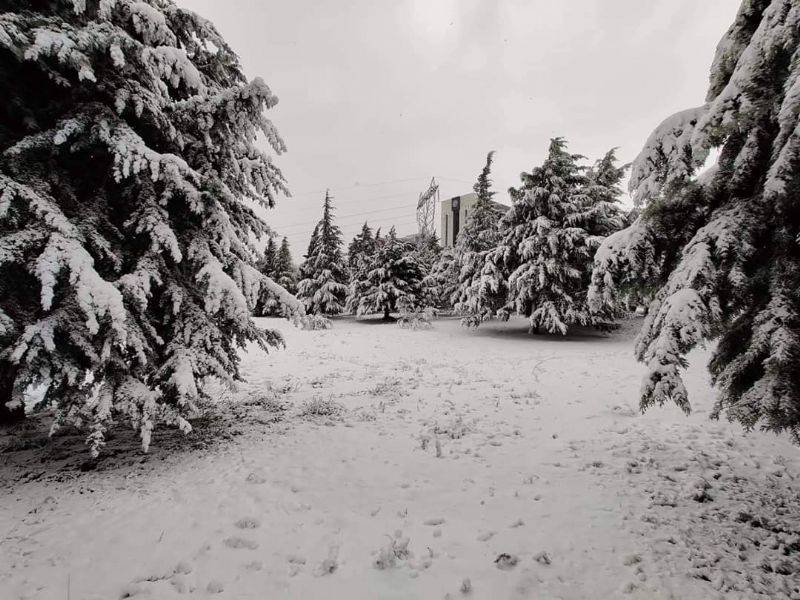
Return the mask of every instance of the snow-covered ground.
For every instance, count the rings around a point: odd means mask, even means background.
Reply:
[[[197,428],[190,448],[182,447],[171,433],[155,437],[153,453],[144,458],[123,434],[111,441],[99,465],[82,473],[85,451],[68,432],[41,447],[41,434],[32,430],[23,443],[6,440],[0,476],[0,599],[106,600],[116,598],[373,599],[800,598],[800,452],[787,439],[759,433],[744,434],[738,426],[707,420],[712,396],[704,370],[705,354],[695,353],[687,380],[695,410],[688,418],[671,405],[640,415],[635,405],[642,369],[632,358],[633,322],[614,335],[527,336],[524,320],[491,324],[471,333],[452,320],[438,320],[432,330],[413,331],[375,322],[336,321],[331,331],[301,331],[282,321],[262,320],[285,333],[288,350],[267,355],[253,349],[244,358],[245,385],[233,396],[220,395],[236,409]]]

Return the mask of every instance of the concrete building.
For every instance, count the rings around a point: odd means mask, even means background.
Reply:
[[[443,248],[448,248],[454,246],[460,232],[466,223],[469,215],[477,201],[478,197],[476,193],[472,192],[464,195],[442,200],[440,204],[441,223],[440,236],[440,243]],[[504,214],[508,210],[508,206],[495,202],[491,204],[497,208],[500,215]]]

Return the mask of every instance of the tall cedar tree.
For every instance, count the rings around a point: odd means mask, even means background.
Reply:
[[[392,312],[401,307],[409,308],[418,305],[421,296],[423,274],[410,245],[398,240],[393,226],[388,236],[377,241],[377,248],[366,277],[366,283],[356,303],[356,313],[360,315],[378,313],[383,313],[384,320],[390,320]]]
[[[309,258],[316,255],[319,242],[319,235],[320,223],[317,223],[310,238],[308,248],[303,261],[298,270],[298,279],[301,281],[308,278],[311,269],[313,265],[313,263],[309,261]]]
[[[483,274],[490,289],[498,289],[507,284],[508,293],[505,311],[514,311],[529,318],[532,332],[542,329],[548,332],[566,334],[570,325],[600,325],[597,314],[590,312],[586,297],[593,253],[603,237],[592,232],[611,226],[602,217],[607,214],[618,227],[621,223],[610,210],[606,198],[595,189],[597,182],[591,182],[578,162],[582,156],[568,153],[564,139],[556,138],[551,141],[546,162],[529,173],[521,173],[522,187],[509,190],[514,204],[501,221],[501,237],[498,247],[487,254]]]
[[[420,266],[426,274],[430,272],[434,265],[441,255],[442,249],[435,234],[420,234],[418,237],[415,250],[415,255]]]
[[[282,241],[275,260],[274,279],[280,286],[292,294],[296,293],[297,287],[297,269],[292,258],[290,246],[287,238],[283,237]]]
[[[491,168],[494,154],[493,150],[486,156],[486,163],[473,188],[478,198],[457,241],[456,248],[456,260],[458,267],[458,278],[457,287],[453,295],[455,310],[462,315],[462,324],[470,326],[474,326],[496,314],[505,304],[507,291],[502,277],[492,277],[488,272],[484,275],[487,255],[498,245],[499,237],[498,223],[504,212],[491,202],[495,192],[491,190]],[[496,282],[501,282],[497,287],[492,286]],[[494,264],[490,262],[488,268],[493,268]]]
[[[257,264],[257,268],[266,276],[270,277],[274,274],[277,256],[277,248],[275,242],[274,237],[270,236],[261,258]]]
[[[346,306],[347,311],[354,314],[357,312],[359,301],[364,294],[368,286],[367,276],[371,267],[376,250],[379,237],[379,233],[374,236],[369,225],[365,222],[360,233],[355,236],[348,247],[348,261],[350,269],[350,281]]]
[[[332,196],[327,191],[323,208],[323,216],[316,228],[309,247],[309,251],[301,274],[302,278],[298,285],[298,298],[304,302],[306,310],[310,314],[333,315],[341,313],[344,309],[348,278],[347,267],[342,254],[342,232],[333,222]]]
[[[262,256],[256,265],[258,270],[265,276],[275,280],[274,276],[277,253],[275,242],[273,237],[269,236],[268,241]],[[263,316],[269,314],[273,314],[277,307],[278,303],[274,295],[269,293],[268,289],[263,289],[260,294],[253,313],[258,316]]]
[[[289,303],[293,299],[255,269],[256,250],[250,240],[268,232],[250,206],[272,207],[277,193],[285,191],[283,176],[256,140],[262,134],[274,153],[284,152],[284,143],[263,112],[278,102],[263,80],[246,81],[236,55],[211,23],[167,0],[98,2],[45,0],[34,2],[5,2],[0,25],[0,64],[3,98],[0,109],[0,404],[4,420],[20,407],[27,386],[45,384],[46,392],[36,408],[55,408],[55,427],[66,422],[84,427],[93,454],[104,444],[105,430],[115,421],[127,421],[139,431],[146,449],[155,423],[165,420],[189,431],[188,419],[206,395],[206,383],[213,378],[231,384],[240,377],[238,348],[252,341],[266,349],[282,343],[279,334],[257,328],[249,316],[262,286],[269,285]]]
[[[369,256],[374,253],[376,241],[376,238],[367,222],[363,223],[361,231],[352,240],[348,247],[348,265],[351,275],[357,270],[365,255]]]
[[[297,283],[295,267],[293,263],[287,238],[284,237],[280,247],[277,251],[272,237],[264,252],[264,256],[259,264],[259,270],[266,276],[270,278],[284,289],[291,294],[296,293]],[[268,289],[263,289],[260,295],[254,313],[259,316],[289,316],[290,312],[275,294]]]
[[[441,309],[452,309],[455,301],[455,295],[458,289],[458,280],[460,269],[455,248],[450,247],[442,250],[440,254],[423,280],[423,298],[426,305]]]
[[[705,104],[669,117],[653,133],[633,165],[630,186],[641,214],[631,226],[607,239],[596,255],[591,298],[593,306],[617,306],[632,288],[652,295],[646,319],[636,343],[636,357],[649,368],[642,387],[641,408],[672,401],[688,412],[691,406],[681,375],[689,351],[704,340],[716,340],[709,367],[719,394],[712,416],[717,417],[723,412],[746,427],[788,432],[800,443],[800,204],[800,87],[800,6],[796,0],[746,0],[716,50]],[[711,147],[720,149],[716,165],[697,177]]]

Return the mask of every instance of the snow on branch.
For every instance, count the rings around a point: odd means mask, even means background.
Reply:
[[[43,310],[49,310],[52,303],[57,277],[63,268],[70,271],[69,281],[73,287],[79,306],[87,317],[86,325],[90,333],[95,334],[99,331],[100,319],[106,316],[110,317],[112,326],[117,332],[122,343],[124,343],[126,329],[125,324],[126,313],[123,305],[121,293],[113,284],[106,281],[98,274],[94,267],[94,261],[81,244],[58,233],[53,233],[44,251],[37,259],[35,265],[35,272],[41,283],[41,302]]]
[[[642,390],[642,408],[655,404],[661,404],[670,399],[688,413],[689,407],[688,398],[678,370],[686,366],[684,356],[698,344],[711,336],[722,315],[716,280],[725,264],[742,258],[731,256],[732,252],[746,253],[749,247],[745,230],[748,218],[738,207],[718,211],[708,224],[700,228],[683,250],[680,259],[665,284],[658,292],[649,307],[647,317],[636,343],[637,358],[648,365],[648,372]]]
[[[601,314],[605,308],[616,313],[620,304],[627,300],[627,288],[648,279],[656,280],[660,266],[657,261],[651,231],[646,221],[640,216],[627,228],[611,234],[602,242],[595,253],[591,284],[588,291],[588,302],[593,313]]]
[[[643,149],[632,164],[629,186],[635,205],[640,206],[649,200],[658,197],[662,191],[672,186],[689,180],[706,159],[708,151],[693,145],[693,136],[698,122],[708,110],[707,104],[676,113],[661,123],[649,137]]]
[[[204,302],[205,310],[212,315],[219,313],[225,307],[224,313],[229,318],[246,321],[249,317],[250,312],[246,298],[233,279],[225,271],[221,262],[212,254],[207,245],[193,244],[189,250],[189,257],[198,264],[199,269],[195,277],[196,281],[205,285]]]

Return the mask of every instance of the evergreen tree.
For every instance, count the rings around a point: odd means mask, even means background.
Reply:
[[[455,253],[455,261],[457,265],[457,286],[452,296],[456,311],[462,315],[462,324],[476,327],[480,322],[493,316],[505,305],[507,291],[504,284],[495,288],[491,284],[504,278],[491,277],[491,271],[484,273],[487,255],[494,250],[500,240],[498,224],[503,213],[491,202],[495,192],[491,190],[491,168],[494,152],[488,152],[485,165],[473,188],[478,198],[457,241]],[[493,268],[495,264],[489,263],[489,269]]]
[[[583,226],[589,234],[588,242],[594,254],[599,246],[607,237],[629,225],[629,216],[619,207],[619,199],[622,194],[620,185],[630,165],[617,166],[616,149],[611,149],[588,170],[586,193],[588,200],[586,216]],[[620,311],[607,305],[593,305],[589,303],[589,309],[597,325],[603,327],[609,326],[612,321],[620,315]],[[584,271],[583,286],[587,291],[591,287],[593,264],[589,263]],[[630,311],[632,305],[627,305],[623,308],[625,313]]]
[[[420,234],[417,243],[415,251],[415,255],[420,266],[426,274],[430,272],[441,254],[442,249],[435,234]]]
[[[269,278],[290,294],[296,293],[297,282],[296,277],[296,270],[293,263],[287,239],[284,237],[279,250],[275,249],[274,240],[270,239],[259,267],[263,275]],[[253,314],[260,316],[291,316],[291,310],[287,310],[286,306],[281,302],[281,298],[266,287],[261,293]]]
[[[383,312],[384,320],[389,320],[392,312],[402,306],[406,308],[416,306],[421,298],[423,273],[414,255],[413,250],[409,245],[398,240],[393,226],[387,237],[378,240],[375,254],[366,277],[365,284],[356,299],[352,301],[356,306],[356,313],[360,315]]]
[[[352,275],[358,268],[364,256],[370,256],[374,253],[377,236],[373,235],[372,230],[365,220],[361,232],[354,237],[348,247],[348,266],[350,270],[352,281]]]
[[[346,264],[342,254],[342,232],[333,222],[332,198],[327,191],[323,209],[323,217],[316,227],[309,246],[309,251],[301,273],[302,278],[298,285],[298,298],[304,302],[307,312],[311,314],[331,315],[338,314],[343,311],[347,290],[348,273]]]
[[[298,270],[298,280],[301,281],[310,277],[312,272],[313,262],[310,258],[317,255],[319,240],[319,235],[320,223],[317,223],[311,235],[307,251],[303,258],[304,259]]]
[[[473,187],[473,191],[477,194],[478,200],[487,203],[491,202],[496,193],[492,190],[491,169],[495,152],[496,151],[491,151],[487,154],[486,163]]]
[[[289,244],[287,238],[283,237],[280,248],[277,254],[275,263],[274,276],[276,283],[292,294],[296,293],[297,287],[297,269],[293,261]]]
[[[261,259],[257,262],[257,267],[261,274],[274,280],[275,262],[277,257],[277,253],[274,238],[270,236]],[[280,305],[278,299],[274,294],[270,293],[267,288],[262,289],[254,310],[254,315],[259,316],[264,316],[274,314],[276,310]]]
[[[588,308],[586,297],[591,260],[598,240],[586,228],[599,214],[600,198],[593,199],[589,192],[589,180],[578,162],[581,156],[568,153],[563,138],[552,139],[547,158],[542,166],[521,175],[522,187],[510,190],[513,205],[501,222],[501,238],[497,248],[487,253],[482,284],[491,290],[501,290],[505,284],[508,290],[506,309],[528,317],[533,332],[542,328],[548,332],[565,334],[571,324],[598,325],[598,319]]]
[[[165,421],[190,430],[188,419],[207,396],[205,383],[214,378],[231,384],[240,376],[237,348],[254,341],[266,349],[281,343],[279,334],[257,328],[249,316],[262,285],[273,285],[254,268],[256,251],[250,240],[269,231],[249,205],[273,206],[276,193],[285,191],[282,175],[256,139],[262,133],[275,154],[284,152],[283,142],[264,112],[278,101],[261,78],[247,83],[236,55],[209,22],[167,0],[63,1],[8,3],[0,21],[0,67],[3,84],[0,133],[0,400],[4,418],[19,407],[26,387],[44,383],[47,389],[39,406],[55,408],[55,427],[66,422],[85,427],[93,454],[102,447],[107,426],[118,420],[134,425],[147,449],[154,424]],[[274,285],[287,303],[292,298]]]
[[[274,238],[270,236],[261,259],[256,266],[262,274],[272,278],[274,274],[277,257],[277,250]]]
[[[350,268],[350,281],[346,306],[348,312],[356,314],[361,297],[365,294],[368,285],[367,276],[372,267],[378,241],[379,232],[374,237],[370,226],[365,222],[360,233],[353,238],[348,250],[348,257]]]
[[[444,248],[423,280],[423,298],[426,305],[441,309],[453,309],[454,295],[458,288],[459,264],[456,258],[455,248]]]
[[[793,0],[747,0],[717,48],[705,104],[670,117],[653,132],[633,166],[630,185],[641,214],[630,227],[609,237],[597,252],[590,296],[593,306],[619,304],[632,289],[653,295],[636,346],[636,356],[649,367],[642,389],[641,408],[672,401],[688,412],[691,406],[681,375],[689,351],[704,340],[717,339],[709,367],[719,393],[713,417],[723,412],[746,427],[789,432],[800,443],[800,212],[796,199],[800,196],[800,96],[797,92],[800,75],[800,11]],[[716,165],[697,177],[711,147],[721,148]]]
[[[627,219],[625,214],[619,205],[619,200],[622,194],[620,185],[630,165],[625,164],[618,167],[616,153],[616,149],[611,149],[587,171],[587,186],[585,192],[588,199],[587,210],[583,224],[588,233],[595,238],[593,242],[596,246],[606,237],[619,230],[626,224]]]

